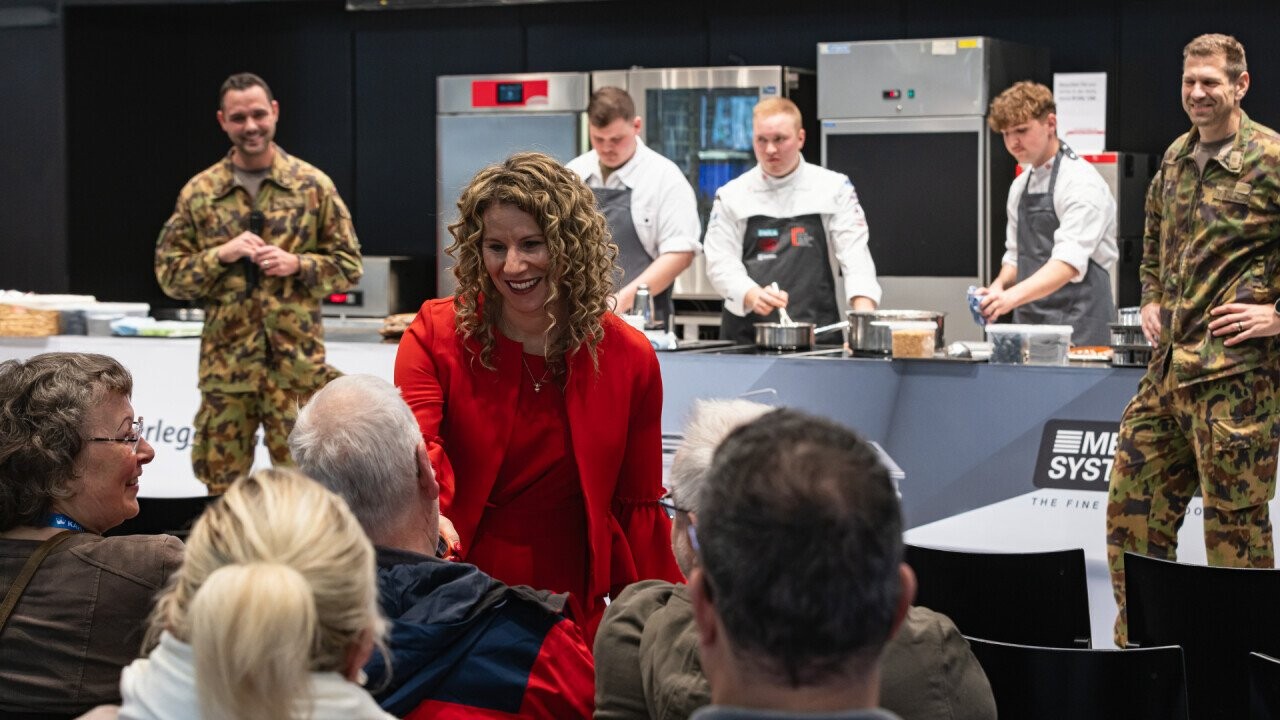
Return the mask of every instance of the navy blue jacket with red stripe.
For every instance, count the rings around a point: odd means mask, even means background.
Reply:
[[[468,564],[451,562],[393,548],[377,547],[380,606],[390,622],[391,678],[385,681],[386,665],[378,652],[366,667],[369,687],[385,710],[403,718],[535,718],[556,719],[591,718],[594,707],[594,669],[592,657],[577,626],[561,614],[565,597],[521,587],[509,587]]]

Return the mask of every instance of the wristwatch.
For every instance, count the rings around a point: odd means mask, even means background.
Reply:
[[[1280,299],[1277,299],[1274,304],[1273,306],[1275,311],[1277,315],[1280,315]]]

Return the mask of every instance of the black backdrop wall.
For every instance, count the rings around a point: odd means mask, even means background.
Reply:
[[[1265,124],[1280,125],[1280,53],[1271,41],[1280,11],[1270,2],[1234,2],[1206,10],[1203,3],[1103,0],[1066,3],[906,1],[625,0],[449,9],[348,12],[340,1],[118,4],[110,0],[73,0],[62,7],[54,27],[5,27],[0,13],[0,88],[9,102],[10,131],[0,135],[0,288],[87,292],[105,299],[175,304],[162,296],[150,271],[153,244],[183,182],[226,152],[227,142],[214,120],[218,85],[229,73],[251,69],[270,81],[283,111],[276,137],[282,146],[328,172],[352,208],[365,253],[433,256],[435,247],[435,76],[445,74],[777,63],[813,68],[819,41],[985,35],[1049,47],[1054,72],[1107,71],[1110,147],[1154,154],[1188,126],[1178,100],[1181,46],[1200,31],[1234,33],[1245,44],[1255,85],[1244,106]]]

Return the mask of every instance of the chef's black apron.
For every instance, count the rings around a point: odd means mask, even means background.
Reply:
[[[1109,325],[1115,316],[1109,273],[1091,259],[1083,280],[1077,283],[1070,282],[1049,296],[1014,309],[1014,322],[1028,324],[1060,324],[1073,326],[1072,343],[1076,345],[1109,345],[1111,337]],[[1059,169],[1065,157],[1073,160],[1077,157],[1065,143],[1061,143],[1051,173],[1048,192],[1035,194],[1024,191],[1019,203],[1017,232],[1018,280],[1024,281],[1051,259],[1055,232],[1061,223],[1053,207],[1053,196]]]
[[[656,258],[650,256],[638,237],[631,212],[631,189],[592,188],[597,200],[598,207],[607,220],[613,241],[619,248],[618,262],[623,271],[621,279],[615,283],[615,290],[624,286],[643,273]],[[662,293],[654,294],[654,323],[661,323],[665,326],[669,317],[673,314],[672,286],[668,286]]]
[[[829,262],[827,237],[819,213],[787,218],[776,218],[758,215],[748,218],[744,232],[742,260],[751,279],[763,287],[775,282],[789,294],[788,313],[794,321],[823,325],[837,322],[841,318],[835,299],[834,280]],[[723,310],[720,337],[741,344],[755,343],[755,322],[779,322],[778,311],[774,311],[767,316],[760,316],[749,310],[744,318]]]

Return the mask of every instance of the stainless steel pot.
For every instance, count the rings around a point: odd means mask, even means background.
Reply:
[[[847,336],[847,341],[851,352],[856,355],[887,356],[892,354],[892,332],[885,323],[892,321],[930,321],[936,323],[935,347],[944,349],[944,321],[946,313],[940,312],[913,310],[875,310],[873,311],[848,311],[847,315],[849,324]]]
[[[816,328],[814,323],[806,322],[783,323],[771,322],[754,323],[756,344],[759,348],[774,350],[807,350],[814,345],[816,336],[822,334],[849,327],[847,320]]]

